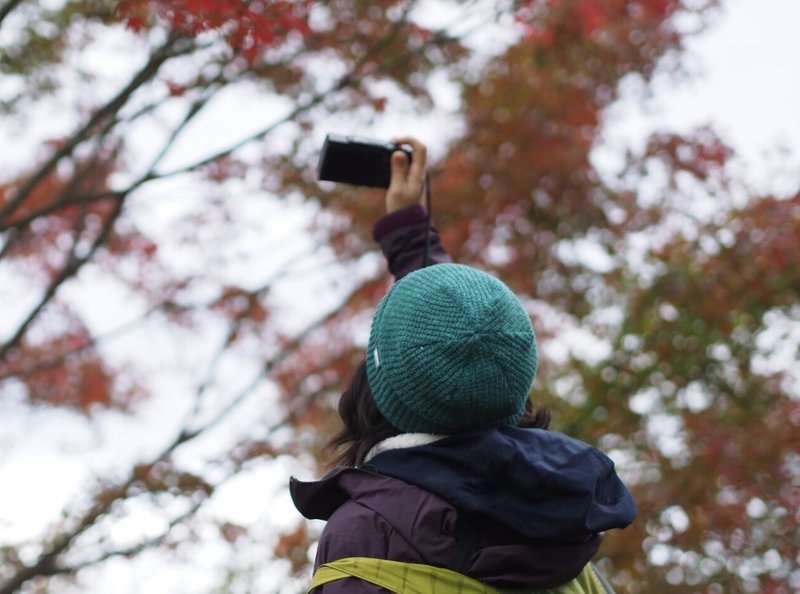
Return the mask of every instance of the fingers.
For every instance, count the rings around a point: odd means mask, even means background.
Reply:
[[[392,153],[390,164],[391,168],[390,184],[386,196],[386,208],[388,213],[411,205],[423,203],[423,193],[425,181],[425,171],[427,152],[426,146],[414,137],[399,137],[392,139],[393,143],[411,146],[413,153],[410,166],[405,152],[398,150]]]
[[[405,152],[398,150],[391,154],[391,164],[392,176],[396,173],[404,178],[408,171],[408,159]]]
[[[427,147],[420,141],[414,137],[407,136],[392,138],[392,142],[399,144],[403,144],[411,146],[413,151],[413,156],[410,168],[408,172],[408,176],[411,181],[422,183],[424,180],[427,156]]]
[[[395,190],[399,190],[406,182],[408,174],[408,164],[406,155],[401,151],[396,151],[391,155],[390,166],[390,183],[389,188]]]

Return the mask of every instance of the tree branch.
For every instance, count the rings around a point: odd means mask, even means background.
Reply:
[[[121,213],[125,198],[134,190],[151,178],[154,169],[166,154],[181,132],[208,102],[214,92],[205,95],[193,103],[182,121],[173,131],[142,177],[137,180],[126,189],[117,193],[114,197],[116,201],[115,209],[101,232],[95,240],[89,252],[83,258],[75,258],[76,241],[64,267],[61,272],[51,283],[42,299],[18,328],[14,335],[0,348],[0,362],[4,359],[10,349],[19,342],[29,326],[55,294],[58,288],[69,278],[75,275],[80,268],[93,257],[97,250],[107,239],[115,221]],[[66,205],[66,201],[62,201],[60,205],[50,206],[55,210]],[[32,221],[35,216],[25,218]]]
[[[69,185],[49,204],[29,213],[25,216],[16,218],[11,222],[5,225],[0,225],[0,229],[22,229],[38,218],[52,214],[66,207],[77,205],[86,205],[111,199],[118,200],[128,195],[145,183],[155,178],[152,171],[164,157],[179,135],[208,102],[214,93],[210,93],[200,98],[192,103],[184,118],[172,132],[157,155],[147,169],[145,173],[135,180],[126,188],[119,190],[108,190],[96,193],[91,193],[68,196],[91,171],[90,167],[85,168],[71,180]],[[111,122],[111,128],[118,122]],[[96,164],[96,157],[90,165]]]
[[[313,95],[305,102],[300,104],[282,118],[238,142],[218,152],[196,162],[167,172],[153,175],[153,179],[161,179],[171,177],[196,170],[228,156],[248,144],[263,138],[285,123],[291,121],[320,104],[330,95],[358,83],[360,73],[366,64],[379,52],[389,46],[401,31],[403,25],[407,23],[408,14],[416,3],[415,0],[408,4],[401,17],[393,23],[391,28],[352,66],[349,72],[344,75],[329,88]],[[425,50],[431,44],[440,43],[447,38],[443,32],[433,37],[433,41],[412,52],[407,52],[407,59]]]
[[[66,569],[58,566],[57,561],[67,551],[74,540],[89,529],[119,501],[128,497],[131,488],[138,479],[138,475],[132,470],[129,477],[116,487],[107,490],[94,506],[82,517],[75,528],[59,537],[49,549],[40,555],[39,559],[32,565],[19,569],[16,574],[0,586],[0,594],[13,594],[27,582],[36,577],[68,573]],[[289,356],[311,334],[337,315],[347,304],[356,290],[356,288],[346,295],[340,304],[332,309],[325,315],[310,324],[299,334],[279,351],[224,408],[217,413],[213,419],[194,429],[185,428],[158,454],[148,464],[152,466],[169,458],[175,450],[215,427],[226,418],[250,396],[254,390],[274,368]],[[273,425],[272,430],[276,430],[287,422],[305,406],[305,399],[298,399],[290,404],[284,416]]]
[[[0,371],[0,383],[9,378],[29,377],[38,373],[52,369],[61,365],[71,358],[78,356],[102,343],[128,331],[165,307],[177,305],[172,301],[173,296],[171,293],[159,302],[151,306],[142,314],[134,319],[108,331],[102,335],[92,337],[81,345],[53,354],[48,359],[38,358],[34,365],[22,368]],[[260,294],[269,290],[274,283],[291,272],[297,272],[293,265],[297,258],[309,256],[320,249],[321,245],[315,245],[303,254],[298,254],[287,259],[283,266],[267,280],[251,292],[255,294]],[[187,304],[181,304],[177,306],[181,311],[207,310],[213,303],[212,301]],[[319,269],[323,269],[342,260],[333,259],[318,263]]]
[[[108,551],[92,559],[84,561],[73,566],[55,567],[49,575],[72,575],[83,569],[96,565],[115,557],[132,557],[148,549],[159,545],[166,539],[175,527],[194,516],[206,501],[205,496],[194,502],[186,511],[173,518],[169,521],[165,530],[160,534],[130,546],[126,548]],[[231,477],[226,477],[219,482],[223,482]]]
[[[23,0],[9,0],[0,7],[0,25],[2,22],[17,6],[23,2]]]
[[[79,144],[85,140],[96,126],[119,111],[138,88],[155,76],[162,64],[171,58],[191,50],[193,46],[183,38],[173,34],[167,40],[160,48],[153,53],[147,63],[118,94],[104,106],[96,111],[85,125],[81,128],[42,165],[17,191],[12,199],[0,209],[0,225],[22,204],[39,184],[46,179],[61,159],[70,155]],[[184,40],[183,47],[178,46],[178,41]]]
[[[9,229],[5,234],[3,245],[0,249],[0,260],[2,260],[17,240],[20,234],[20,230],[16,228],[12,229]]]
[[[122,211],[124,200],[120,198],[115,205],[114,209],[109,215],[102,229],[85,255],[77,258],[75,250],[79,241],[74,242],[72,249],[63,268],[50,284],[41,299],[17,329],[13,336],[0,347],[0,361],[5,359],[9,351],[17,345],[31,324],[43,309],[52,299],[61,285],[68,279],[75,275],[93,256],[99,247],[106,241],[112,230],[115,223]]]
[[[48,551],[41,555],[35,564],[24,567],[3,584],[0,584],[0,594],[12,594],[16,592],[27,582],[35,577],[55,575],[59,572],[56,562],[59,556],[64,553],[78,536],[94,525],[97,520],[108,511],[112,503],[121,498],[134,482],[136,478],[132,475],[126,482],[112,491],[112,496],[106,497],[106,503],[95,505],[81,520],[78,526],[70,532],[59,537]]]
[[[333,308],[323,316],[310,324],[281,348],[222,409],[206,422],[194,427],[187,423],[174,439],[154,458],[152,464],[165,460],[177,449],[217,426],[245,402],[277,366],[300,347],[308,337],[340,313],[355,293],[355,289],[346,295],[339,306]],[[33,565],[21,569],[4,584],[0,586],[0,594],[11,594],[35,577],[67,572],[66,568],[58,567],[58,561],[68,550],[76,538],[95,525],[101,517],[109,512],[113,504],[130,496],[131,488],[137,479],[132,471],[130,476],[118,486],[109,490],[77,523],[75,527],[59,537],[39,558]],[[231,154],[246,144],[262,138],[284,123],[311,109],[322,102],[328,94],[356,84],[361,71],[374,54],[390,43],[392,37],[399,33],[401,26],[397,22],[388,35],[381,39],[351,70],[324,93],[319,93],[294,109],[285,117],[226,149],[190,165],[162,174],[155,173],[154,168],[166,152],[162,151],[154,161],[149,171],[120,196],[115,215],[119,214],[127,192],[148,180],[168,177],[195,170]],[[91,127],[88,123],[82,131],[73,136],[68,149],[61,148],[17,194],[12,202],[0,211],[0,221],[16,209],[35,186],[42,181],[60,159],[69,154],[86,136]],[[273,425],[274,429],[281,427],[308,404],[305,398],[291,400],[285,410],[285,415]],[[62,274],[63,279],[52,285],[40,308],[50,299],[60,284],[78,270],[68,266]],[[29,321],[0,352],[0,356],[4,355],[23,333]],[[116,109],[107,109],[106,117],[116,112]],[[103,118],[93,118],[92,125]],[[96,241],[92,251],[100,244]]]
[[[358,83],[358,76],[362,69],[374,56],[391,44],[407,21],[407,15],[414,3],[412,2],[406,8],[402,17],[395,21],[387,33],[372,46],[350,70],[328,89],[317,93],[304,103],[299,105],[283,117],[255,133],[228,147],[193,163],[162,173],[155,172],[158,163],[163,158],[189,120],[209,101],[210,95],[202,98],[193,104],[188,116],[174,132],[147,172],[125,190],[113,190],[99,193],[73,197],[62,201],[58,201],[5,225],[0,222],[0,228],[22,228],[38,217],[50,214],[68,205],[90,203],[118,197],[131,192],[148,181],[163,179],[194,171],[229,156],[247,144],[262,139],[281,126],[315,107],[331,94]],[[421,47],[379,65],[378,71],[386,72],[404,63],[430,46],[448,42],[453,39],[443,31],[438,31],[429,42]],[[0,221],[4,211],[0,210]]]

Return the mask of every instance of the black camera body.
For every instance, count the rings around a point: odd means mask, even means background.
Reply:
[[[322,147],[317,170],[319,180],[343,183],[354,185],[381,188],[389,188],[391,172],[390,160],[392,153],[399,150],[405,152],[411,163],[412,151],[398,144],[344,135],[328,134]]]

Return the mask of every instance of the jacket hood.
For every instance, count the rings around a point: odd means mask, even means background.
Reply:
[[[502,427],[463,433],[421,446],[381,452],[370,461],[370,467],[381,474],[397,478],[435,493],[461,510],[495,520],[530,538],[545,539],[584,536],[630,525],[636,515],[636,506],[629,492],[616,473],[613,462],[604,454],[592,446],[559,433],[545,430]]]

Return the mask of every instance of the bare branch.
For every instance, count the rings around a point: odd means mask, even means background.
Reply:
[[[168,177],[195,170],[231,154],[246,144],[263,138],[282,124],[293,119],[320,104],[328,94],[358,84],[363,67],[399,33],[403,21],[399,21],[352,69],[328,90],[317,94],[291,111],[287,116],[226,149],[188,166],[160,174],[154,171],[180,130],[177,130],[154,160],[149,171],[118,197],[117,212],[121,210],[125,195],[148,180]],[[194,427],[187,423],[174,439],[153,460],[152,464],[168,459],[178,448],[219,425],[244,403],[279,364],[293,353],[316,331],[340,313],[355,293],[355,289],[346,295],[340,304],[312,323],[281,348],[222,409],[210,419]],[[73,528],[61,536],[30,566],[23,568],[0,588],[0,594],[10,594],[35,577],[71,572],[67,567],[59,566],[58,561],[69,549],[76,538],[92,527],[109,511],[114,503],[129,498],[136,479],[132,471],[128,479],[109,491],[96,505],[79,519]],[[272,430],[277,430],[307,406],[305,397],[291,400],[287,406],[283,418],[275,421]],[[134,554],[163,540],[169,530],[165,534],[128,549],[107,553],[87,563],[98,563],[114,555]],[[42,177],[33,184],[29,183],[16,195],[13,202],[0,212],[0,219],[12,212]],[[71,142],[72,146],[60,155],[55,155],[45,167],[51,169],[59,159],[67,155],[83,140],[78,132]],[[201,396],[209,379],[198,387],[198,395]],[[51,298],[60,283],[48,291]],[[446,40],[443,35],[436,38],[437,42]],[[8,343],[0,353],[5,354],[9,347]],[[25,332],[23,327],[14,341]],[[71,570],[78,571],[79,565]]]
[[[0,25],[2,22],[17,6],[23,2],[23,0],[9,0],[0,7]]]
[[[115,221],[121,213],[123,204],[127,195],[152,176],[152,171],[166,154],[169,148],[175,141],[181,132],[209,101],[213,93],[209,93],[193,103],[183,120],[174,130],[152,162],[143,176],[137,180],[124,191],[116,193],[116,204],[115,209],[101,232],[86,255],[80,258],[75,257],[76,241],[64,267],[59,275],[53,280],[40,301],[18,328],[16,332],[0,349],[0,360],[4,359],[10,349],[17,344],[33,321],[52,298],[59,287],[69,278],[75,275],[80,268],[93,257],[99,247],[104,244],[109,235]],[[68,201],[64,200],[59,204],[47,207],[56,210],[66,205]],[[25,218],[29,221],[42,215],[40,210],[39,214]],[[80,181],[74,180],[70,187],[74,187]]]
[[[127,498],[132,487],[139,478],[133,470],[128,478],[118,486],[110,489],[98,500],[97,504],[86,513],[72,530],[60,536],[46,552],[42,553],[36,563],[21,569],[5,583],[0,585],[0,594],[13,594],[25,583],[38,576],[49,576],[68,572],[56,562],[68,549],[75,539],[97,523],[100,518],[107,514],[114,504]],[[275,367],[288,356],[312,333],[329,321],[343,308],[353,295],[354,291],[346,296],[338,307],[333,308],[329,313],[312,323],[301,333],[281,349],[252,379],[215,417],[203,425],[193,429],[183,429],[148,465],[154,465],[169,458],[175,450],[215,427],[247,399],[258,385]],[[285,416],[272,426],[275,431],[287,422],[304,407],[305,400],[299,398],[288,407]]]
[[[0,225],[7,232],[20,231],[28,226],[36,219],[53,214],[67,207],[77,205],[90,205],[99,202],[122,199],[136,187],[134,184],[122,190],[106,191],[94,194],[66,198],[51,203],[22,217],[17,217],[12,222],[5,225]],[[0,251],[0,259],[5,255],[5,251],[13,245],[14,235],[12,235],[4,245],[4,250]]]
[[[190,41],[173,34],[167,40],[161,47],[154,52],[147,63],[117,95],[109,101],[106,105],[94,112],[88,122],[81,128],[42,165],[17,191],[12,199],[0,209],[0,229],[2,222],[20,206],[40,183],[45,180],[60,160],[72,154],[75,148],[89,136],[94,128],[118,112],[138,88],[150,80],[156,74],[163,63],[176,56],[192,50],[193,46]]]
[[[155,170],[178,138],[188,125],[200,112],[208,103],[218,89],[218,87],[210,87],[206,93],[192,103],[189,109],[180,123],[172,132],[158,153],[151,162],[144,175],[140,177],[130,189],[133,189],[156,177]]]
[[[58,275],[54,278],[37,304],[17,329],[13,336],[0,347],[0,360],[4,359],[10,350],[18,344],[31,324],[43,309],[52,299],[63,283],[77,273],[94,255],[99,247],[104,244],[111,232],[115,223],[122,211],[124,200],[120,199],[116,203],[114,209],[109,215],[102,229],[93,242],[90,248],[84,256],[77,257],[75,251],[78,241],[75,242],[64,266]]]
[[[106,513],[112,504],[124,496],[136,478],[132,474],[129,480],[113,490],[112,496],[108,496],[104,503],[95,505],[81,520],[76,528],[58,538],[48,551],[41,555],[35,564],[22,568],[4,584],[0,584],[0,594],[12,594],[16,592],[28,581],[39,576],[50,576],[58,573],[57,559],[65,552],[76,538],[96,523],[98,519]]]
[[[196,162],[170,171],[154,175],[152,179],[162,179],[197,170],[218,160],[229,156],[249,143],[262,139],[284,124],[293,120],[320,104],[331,94],[358,84],[363,69],[374,56],[391,44],[401,31],[403,25],[407,23],[407,18],[416,1],[409,3],[401,18],[394,22],[392,26],[383,37],[364,53],[351,69],[329,88],[313,95],[306,101],[298,105],[285,116],[227,148],[220,151]],[[443,31],[434,36],[432,42],[405,54],[407,60],[423,51],[433,44],[437,44],[450,39]],[[392,61],[393,66],[397,61]]]
[[[5,240],[0,251],[0,261],[4,257],[17,240],[20,234],[20,229],[9,229],[5,234]]]
[[[350,70],[328,89],[316,94],[280,119],[234,144],[200,160],[167,172],[158,173],[154,170],[173,144],[182,130],[189,122],[211,98],[210,94],[200,98],[192,106],[186,117],[164,145],[146,173],[125,189],[71,197],[51,204],[5,225],[0,224],[0,228],[22,228],[38,217],[52,213],[67,205],[91,203],[108,199],[116,199],[131,192],[148,181],[163,179],[194,171],[229,156],[246,145],[265,137],[284,124],[291,121],[322,103],[330,94],[358,84],[360,72],[369,61],[392,42],[400,32],[414,3],[407,6],[402,18],[397,20],[386,34],[372,46]],[[406,62],[430,46],[452,41],[451,37],[442,30],[435,34],[427,44],[383,63],[378,66],[378,71],[387,72]],[[0,220],[4,213],[0,209]]]
[[[80,355],[106,341],[126,332],[141,323],[155,312],[160,310],[164,304],[169,302],[169,298],[151,307],[143,314],[137,318],[105,333],[101,336],[94,336],[79,346],[55,354],[46,360],[39,359],[35,365],[15,370],[7,371],[0,373],[0,383],[5,380],[11,378],[29,377],[41,372],[53,369],[62,365],[72,358]]]
[[[122,140],[118,140],[106,159],[100,159],[104,156],[100,146],[105,138],[118,122],[113,118],[97,138],[98,147],[93,151],[93,155],[90,161],[82,166],[78,165],[78,170],[69,181],[47,205],[37,210],[33,210],[23,217],[17,217],[10,223],[3,227],[7,230],[21,230],[25,228],[35,219],[52,214],[68,206],[76,205],[85,206],[103,200],[118,199],[127,194],[128,190],[91,194],[96,199],[90,200],[75,200],[67,197],[76,191],[80,185],[92,176],[104,162],[113,160],[123,146]],[[10,248],[20,234],[10,234],[0,253],[0,260],[5,254],[6,250]]]
[[[129,321],[98,336],[94,336],[80,345],[52,355],[48,358],[38,358],[36,364],[21,368],[0,372],[0,383],[9,378],[27,377],[60,366],[73,357],[79,356],[85,352],[134,328],[151,316],[169,306],[175,307],[174,292],[154,304],[138,317]],[[270,290],[274,283],[291,273],[297,273],[294,264],[298,258],[309,256],[320,250],[322,246],[318,244],[314,244],[303,253],[294,255],[287,259],[283,266],[259,286],[253,290],[253,294],[262,294]],[[206,310],[212,305],[211,301],[186,304],[181,304],[177,306],[182,311]],[[322,262],[318,262],[314,269],[322,270],[342,260],[338,259],[330,259]],[[226,341],[222,348],[228,346]],[[306,270],[310,274],[313,270]]]
[[[160,534],[125,548],[108,551],[92,559],[70,566],[60,566],[53,562],[49,562],[41,567],[48,572],[35,574],[27,579],[38,576],[72,575],[81,570],[101,563],[115,557],[132,557],[140,553],[163,543],[169,536],[174,528],[192,518],[206,502],[208,498],[204,497],[194,502],[186,511],[170,520],[165,530]],[[312,402],[319,397],[322,389],[310,392],[302,397],[293,399],[287,408],[284,416],[274,422],[265,429],[265,437],[271,435],[290,422]],[[233,459],[233,467],[216,483],[215,487],[225,483],[238,474],[248,461],[248,457]],[[123,499],[134,481],[126,482],[125,493],[114,499],[116,501]],[[0,589],[0,594],[10,593],[16,591]],[[93,517],[93,524],[102,516]],[[167,457],[162,455],[154,463]],[[19,582],[17,587],[21,586],[24,582]],[[114,492],[121,493],[121,489]]]
[[[206,497],[197,499],[185,512],[173,518],[169,521],[165,530],[160,534],[130,546],[126,548],[108,551],[94,558],[72,566],[54,567],[53,572],[49,575],[72,575],[83,569],[96,565],[115,557],[132,557],[144,551],[159,545],[165,541],[175,527],[193,517],[206,501]],[[226,477],[219,482],[224,482],[230,477]]]
[[[213,89],[193,102],[182,120],[172,132],[156,156],[140,177],[135,180],[126,188],[119,190],[109,190],[96,193],[70,195],[90,171],[89,167],[83,169],[80,176],[75,176],[67,187],[49,204],[22,217],[18,217],[4,227],[8,229],[22,229],[38,218],[52,214],[64,208],[75,205],[86,205],[111,199],[118,200],[128,195],[145,183],[156,178],[153,171],[172,147],[180,134],[210,100],[217,89]],[[113,120],[109,125],[109,129],[117,124],[118,120]]]

